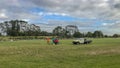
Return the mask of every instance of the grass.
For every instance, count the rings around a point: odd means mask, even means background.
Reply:
[[[60,40],[60,44],[58,45],[48,45],[45,40],[24,40],[9,42],[11,41],[1,42],[0,43],[0,68],[120,68],[120,60],[119,62],[120,56],[120,45],[119,47],[120,42],[120,38],[106,38],[102,39],[92,39],[93,41],[93,43],[86,45],[72,45],[72,40]]]

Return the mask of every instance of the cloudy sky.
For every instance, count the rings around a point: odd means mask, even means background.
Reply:
[[[51,29],[57,26],[63,26],[63,27],[69,24],[70,25],[77,25],[79,28],[80,32],[84,32],[91,31],[99,30],[103,31],[104,34],[110,34],[119,33],[120,35],[120,0],[0,0],[0,22],[12,20],[16,19],[28,21],[30,24],[34,24],[33,23],[40,26],[42,30],[43,29],[49,31],[51,31]]]

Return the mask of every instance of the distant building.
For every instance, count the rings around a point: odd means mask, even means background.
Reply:
[[[79,32],[78,27],[74,25],[68,25],[65,27],[67,32],[69,32],[66,34],[70,35],[72,35],[76,32]]]

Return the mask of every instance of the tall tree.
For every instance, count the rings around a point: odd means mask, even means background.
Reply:
[[[96,31],[93,33],[93,37],[96,38],[100,38],[104,37],[103,33],[101,32],[103,31]]]
[[[120,37],[120,35],[116,34],[114,34],[113,37],[116,38]]]
[[[67,31],[60,26],[57,26],[53,31],[53,35],[55,35],[61,37],[65,37],[66,33],[65,35],[66,32]]]
[[[87,37],[91,38],[93,35],[93,33],[91,32],[87,32],[86,37]]]
[[[6,31],[7,35],[12,36],[36,36],[40,35],[40,27],[33,24],[34,25],[29,24],[31,25],[27,24],[27,22],[20,20],[13,20],[9,21],[5,21],[4,23],[5,25],[3,26],[7,27],[3,29]],[[3,28],[3,27],[2,26],[2,28]],[[33,28],[30,28],[31,27]]]
[[[75,32],[73,35],[73,37],[78,38],[84,37],[83,36],[83,34],[79,32]]]

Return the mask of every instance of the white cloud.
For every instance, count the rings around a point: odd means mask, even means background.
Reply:
[[[34,23],[35,22],[37,22],[41,20],[42,18],[42,16],[47,15],[54,15],[65,16],[69,16],[77,18],[81,18],[96,19],[114,20],[119,20],[120,16],[120,0],[0,0],[0,21],[4,20],[5,22],[5,20],[18,19],[25,19],[30,21]],[[114,27],[114,31],[117,32],[119,28],[118,27],[119,23],[114,22],[108,23],[103,21],[102,25],[108,27],[112,27],[110,26]],[[91,21],[87,22],[75,21],[71,24],[75,24],[83,26],[83,24],[85,25],[87,24],[92,25],[90,24],[94,25],[95,23]],[[42,8],[46,11],[40,11],[37,13],[33,13],[29,12],[31,11],[30,9],[33,8]],[[53,19],[52,23],[53,21],[56,27],[59,23],[64,24],[64,23],[66,24],[70,24],[72,23],[71,22],[67,22],[63,21],[65,22],[57,21],[56,23]],[[51,24],[51,21],[43,21],[48,23],[50,22]],[[106,29],[108,29],[107,27]],[[111,30],[113,30],[112,28]]]
[[[109,24],[105,23],[102,23],[103,26],[107,26]]]
[[[1,7],[0,8],[5,8],[9,11],[7,12],[11,11],[9,12],[23,12],[28,13],[24,11],[26,11],[31,7],[37,7],[46,9],[46,11],[51,12],[48,14],[61,15],[63,16],[67,14],[75,17],[80,17],[95,18],[104,18],[102,17],[109,19],[113,18],[116,19],[118,17],[120,17],[120,15],[118,15],[119,11],[118,4],[120,4],[119,0],[65,0],[64,2],[60,0],[9,0],[11,1],[7,0],[1,0],[0,3],[3,6]],[[12,4],[10,3],[8,2],[12,2]],[[20,8],[18,9],[15,8]],[[2,4],[3,3],[5,4]]]
[[[64,13],[58,13],[54,12],[56,13],[52,12],[39,12],[38,15],[43,16],[49,15],[53,15],[64,16],[68,16],[68,14]]]
[[[9,17],[6,15],[6,13],[7,11],[5,9],[1,9],[0,12],[0,18],[4,19],[7,18]]]
[[[5,13],[0,13],[0,18],[8,18]]]

